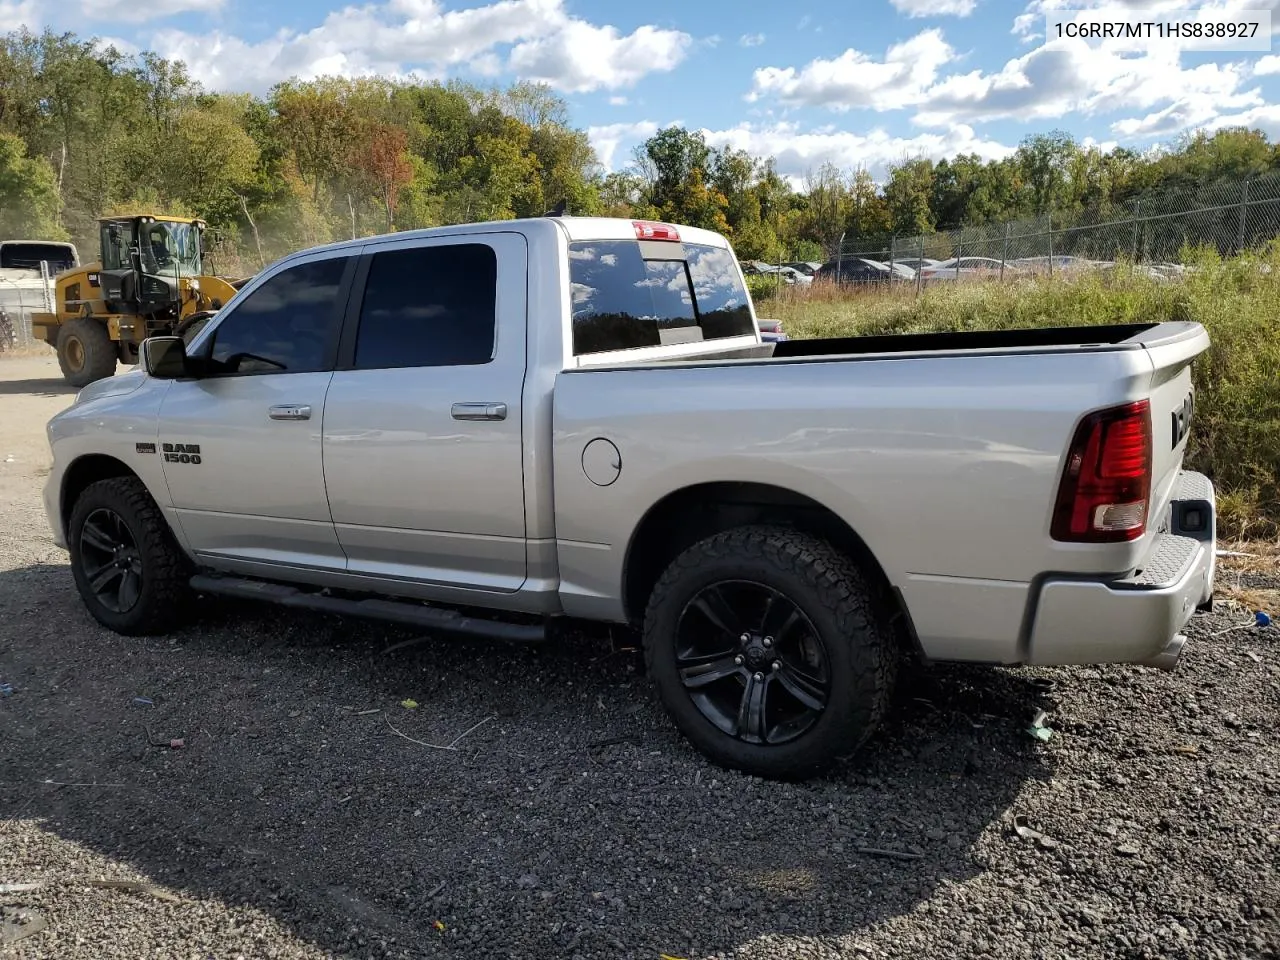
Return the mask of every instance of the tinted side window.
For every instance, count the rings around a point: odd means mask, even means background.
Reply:
[[[354,359],[356,369],[485,364],[493,358],[496,329],[497,260],[493,248],[483,244],[452,244],[387,251],[373,255],[361,309]]]
[[[327,370],[330,346],[334,342],[341,313],[337,299],[347,258],[338,257],[297,265],[273,276],[235,305],[214,331],[211,358],[212,373],[294,373]]]
[[[669,256],[645,260],[638,241],[595,241],[571,243],[569,251],[574,349],[575,355],[686,342],[753,333],[746,290],[737,274],[737,266],[729,250],[692,244],[669,244]]]

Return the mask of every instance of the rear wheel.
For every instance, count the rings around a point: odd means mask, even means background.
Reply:
[[[179,622],[184,605],[190,602],[189,565],[160,511],[142,483],[136,477],[117,477],[90,484],[81,494],[73,507],[68,530],[68,544],[72,569],[78,591],[90,614],[101,624],[118,633],[132,635],[164,633]]]
[[[105,323],[91,318],[79,317],[62,325],[57,338],[57,355],[64,378],[73,386],[81,387],[114,374],[117,361],[117,349],[108,334]]]
[[[820,773],[856,751],[876,729],[889,703],[896,659],[891,631],[858,567],[823,540],[788,528],[759,526],[728,530],[693,545],[674,561],[656,584],[646,613],[644,643],[647,666],[664,707],[682,733],[716,764],[769,778],[800,779]]]

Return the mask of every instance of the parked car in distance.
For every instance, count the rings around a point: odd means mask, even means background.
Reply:
[[[815,276],[815,280],[836,283],[842,285],[885,284],[895,282],[906,282],[915,280],[915,273],[909,267],[895,263],[892,268],[887,263],[863,258],[844,258],[838,261],[834,260],[824,263]]]
[[[781,342],[788,339],[783,329],[782,321],[777,319],[770,319],[758,318],[757,325],[761,333],[762,342],[771,343]]]
[[[922,281],[926,283],[937,280],[980,279],[998,278],[1002,275],[1007,278],[1012,274],[1019,272],[1017,266],[992,258],[976,256],[965,256],[957,258],[951,258],[924,268],[920,271]]]
[[[531,644],[582,620],[636,631],[656,693],[675,727],[714,763],[766,777],[807,778],[858,750],[883,721],[899,667],[917,659],[992,664],[1178,663],[1184,623],[1213,597],[1216,497],[1208,477],[1182,469],[1195,406],[1191,366],[1210,344],[1199,322],[1152,322],[1041,329],[763,341],[754,306],[726,237],[694,227],[614,218],[546,217],[409,231],[300,250],[262,270],[193,335],[147,338],[136,370],[89,384],[47,426],[53,456],[42,496],[54,544],[69,551],[70,573],[88,614],[120,635],[161,634],[200,611],[200,596],[214,595],[399,623],[437,635],[488,635]]]
[[[820,262],[788,262],[783,264],[784,267],[788,267],[808,277],[813,277],[822,265]]]
[[[930,258],[906,257],[893,259],[895,263],[899,263],[914,271],[918,271],[923,268],[932,267],[938,264],[940,261]]]
[[[769,264],[762,261],[746,261],[741,264],[744,275],[749,276],[761,276],[777,278],[787,284],[804,284],[812,281],[812,277],[788,265]]]

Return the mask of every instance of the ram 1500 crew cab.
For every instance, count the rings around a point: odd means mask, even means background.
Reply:
[[[1211,482],[1181,468],[1194,404],[1190,365],[1209,343],[1198,323],[763,342],[736,257],[723,236],[690,227],[615,219],[551,217],[410,232],[305,250],[273,264],[197,332],[147,341],[139,370],[87,386],[48,426],[54,461],[45,494],[48,517],[90,614],[127,635],[169,629],[197,595],[215,593],[532,641],[560,618],[632,625],[641,630],[648,671],[674,724],[714,762],[768,776],[806,777],[856,750],[882,718],[900,654],[992,664],[1175,663],[1185,622],[1212,599],[1216,519]]]

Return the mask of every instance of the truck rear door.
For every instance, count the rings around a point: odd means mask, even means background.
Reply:
[[[389,240],[365,246],[344,327],[337,368],[326,400],[323,430],[324,474],[331,512],[349,572],[484,591],[515,592],[527,577],[521,404],[525,365],[527,245],[520,233],[487,233],[471,235]]]

